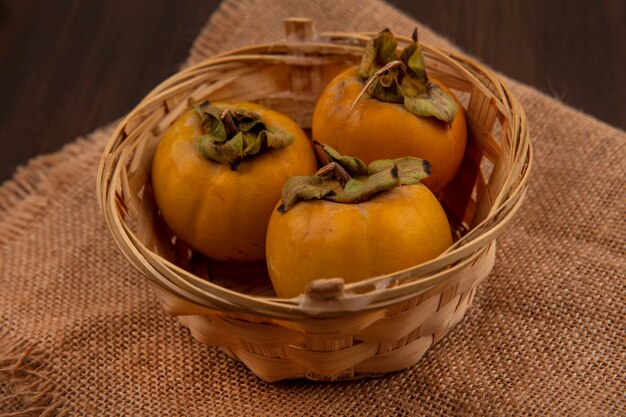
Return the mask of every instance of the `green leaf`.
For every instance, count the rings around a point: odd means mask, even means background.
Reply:
[[[248,156],[249,155],[254,155],[258,153],[262,148],[262,141],[259,136],[254,134],[247,131],[241,131],[244,141],[244,155]]]
[[[278,210],[282,212],[286,211],[293,207],[298,201],[316,199],[321,199],[334,193],[333,188],[326,183],[320,176],[295,176],[289,178],[285,183],[282,190],[282,203]]]
[[[412,49],[412,53],[406,58],[406,61],[403,59],[406,65],[419,79],[423,80],[427,80],[427,76],[425,68],[424,58],[422,50],[420,45],[414,43],[404,50],[408,53]]]
[[[208,159],[221,163],[228,164],[234,169],[243,157],[243,136],[241,132],[230,140],[225,142],[216,142],[214,137],[207,135],[200,137],[197,142],[197,148],[200,155]]]
[[[236,154],[238,158],[243,158],[244,154],[244,141],[243,132],[239,132],[232,138],[226,142],[223,146],[232,149],[233,153]]]
[[[267,129],[259,132],[258,136],[265,145],[270,148],[283,148],[291,144],[295,140],[295,136],[288,132],[287,131],[273,128]]]
[[[422,159],[414,157],[402,157],[404,158],[381,160],[374,161],[368,165],[368,171],[370,175],[389,169],[396,165],[398,171],[398,176],[402,185],[416,184],[430,175],[430,163]]]
[[[447,123],[452,123],[458,111],[458,107],[454,99],[445,92],[435,83],[429,82],[427,86],[427,90],[423,93],[419,93],[414,96],[405,95],[404,100],[404,105],[408,110],[417,115],[426,117],[431,116]]]
[[[201,123],[202,129],[206,135],[211,136],[215,142],[222,142],[226,140],[227,136],[225,127],[220,118],[219,112],[213,111],[208,111],[207,107],[194,106],[195,110],[201,118]]]
[[[240,131],[247,132],[251,132],[256,129],[261,130],[265,129],[265,126],[260,117],[257,113],[252,112],[241,109],[237,109],[233,112],[233,116],[237,124]]]
[[[396,58],[397,41],[389,29],[385,29],[373,37],[369,39],[365,46],[365,50],[358,71],[359,75],[363,78],[368,78],[381,67]]]
[[[400,184],[397,167],[393,166],[391,168],[380,171],[370,176],[364,181],[358,181],[353,179],[348,182],[342,191],[338,192],[333,195],[328,197],[327,199],[334,202],[343,203],[348,203],[353,204],[367,200],[379,193],[392,188]]]
[[[358,158],[354,157],[344,156],[337,151],[333,148],[325,144],[320,144],[329,157],[330,160],[336,162],[342,166],[350,175],[367,175],[368,171],[366,166],[363,161]]]

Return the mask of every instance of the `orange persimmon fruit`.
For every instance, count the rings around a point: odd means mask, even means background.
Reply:
[[[295,122],[285,115],[253,103],[238,102],[234,103],[205,103],[181,115],[169,128],[160,142],[153,158],[152,183],[157,204],[166,223],[175,235],[206,256],[219,260],[242,261],[256,261],[264,259],[266,230],[269,219],[284,183],[292,175],[311,175],[316,169],[316,159],[311,143]]]
[[[450,90],[442,82],[427,76],[422,51],[417,40],[417,32],[414,32],[413,41],[399,54],[397,50],[397,43],[391,32],[385,29],[368,42],[360,66],[346,69],[329,83],[319,98],[313,115],[312,128],[313,139],[331,146],[341,153],[361,158],[366,164],[379,159],[392,159],[411,155],[431,162],[432,174],[423,181],[435,194],[440,193],[453,178],[463,158],[467,137],[466,121],[462,108]]]

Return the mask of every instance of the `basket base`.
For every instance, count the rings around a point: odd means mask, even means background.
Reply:
[[[495,257],[495,240],[486,252],[452,278],[404,302],[384,309],[330,318],[311,318],[298,321],[289,321],[264,317],[255,314],[192,309],[184,306],[186,302],[161,289],[156,289],[155,293],[168,312],[178,316],[181,323],[189,328],[194,338],[203,343],[218,346],[228,355],[244,364],[261,379],[271,382],[287,379],[303,378],[315,381],[345,381],[369,377],[375,377],[414,366],[432,346],[443,338],[463,317],[473,301],[477,285],[491,272]]]

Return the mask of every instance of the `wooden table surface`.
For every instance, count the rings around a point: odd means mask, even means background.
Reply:
[[[0,90],[4,96],[0,103],[0,181],[7,179],[18,165],[38,154],[55,151],[64,144],[121,116],[128,111],[155,85],[175,72],[184,60],[195,36],[219,4],[219,0],[132,0],[76,1],[0,0]],[[390,0],[392,4],[453,41],[463,49],[497,70],[550,94],[571,105],[621,128],[626,128],[626,2],[619,0],[576,1],[568,0],[430,0]]]

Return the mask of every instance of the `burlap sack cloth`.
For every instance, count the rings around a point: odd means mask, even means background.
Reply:
[[[0,188],[0,414],[15,415],[222,415],[349,415],[625,415],[626,409],[625,205],[626,135],[529,88],[509,81],[528,113],[535,150],[535,166],[526,203],[507,233],[499,241],[495,271],[480,288],[467,317],[413,368],[376,379],[331,384],[300,381],[267,384],[219,351],[196,342],[185,328],[162,311],[143,277],[136,273],[116,249],[96,205],[95,186],[97,164],[111,128],[102,129],[54,154],[35,159]],[[409,34],[415,23],[399,12],[375,0],[362,1],[358,7],[348,0],[323,2],[257,1],[241,3],[228,0],[220,7],[201,34],[191,52],[190,63],[220,50],[282,37],[281,19],[288,16],[311,16],[320,30],[378,30],[387,26],[398,33]],[[422,41],[445,47],[453,47],[427,29],[421,28]]]

